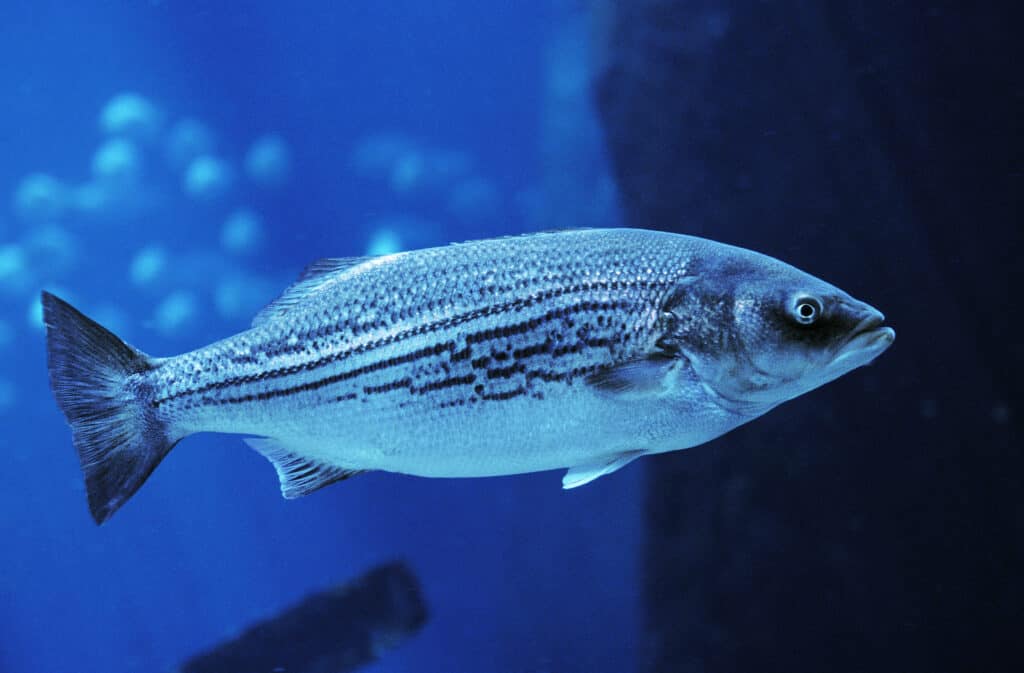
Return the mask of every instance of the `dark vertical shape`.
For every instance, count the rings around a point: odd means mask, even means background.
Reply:
[[[1022,102],[1019,38],[1012,2],[980,7],[951,2],[835,2],[749,3],[736,0],[609,0],[595,4],[607,24],[595,94],[628,224],[695,233],[769,252],[825,278],[883,309],[898,332],[897,345],[874,365],[785,406],[709,446],[649,460],[648,532],[643,583],[647,624],[640,668],[647,673],[705,671],[1011,670],[1022,659],[1015,625],[1022,623],[1024,518],[1019,393],[1024,348],[1018,331],[1021,280]]]
[[[291,673],[342,673],[360,668],[377,660],[379,655],[414,635],[426,623],[427,613],[416,578],[404,564],[394,563],[375,568],[363,576],[342,586],[308,595],[300,602],[277,615],[250,626],[240,635],[191,658],[178,669],[175,673],[247,673],[279,671]]]

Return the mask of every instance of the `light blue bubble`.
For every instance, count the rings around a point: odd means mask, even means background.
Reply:
[[[279,185],[286,181],[291,170],[291,151],[285,141],[277,135],[266,135],[253,142],[246,154],[244,163],[246,174],[252,181],[260,185],[269,186]]]
[[[153,284],[165,271],[168,261],[168,256],[165,250],[157,245],[149,245],[136,252],[131,261],[129,272],[129,276],[133,284],[139,287],[144,287]]]
[[[14,199],[14,210],[16,215],[25,222],[33,223],[48,222],[54,221],[60,218],[66,210],[68,197],[65,185],[52,176],[42,173],[32,173],[23,178],[15,190]]]
[[[93,176],[102,184],[118,188],[126,188],[134,186],[141,178],[143,169],[143,161],[140,151],[134,142],[121,138],[116,138],[107,141],[97,149],[93,157],[91,167]]]
[[[154,323],[157,330],[166,336],[178,334],[193,324],[197,318],[198,310],[198,302],[196,298],[191,292],[180,290],[169,294],[157,307],[154,313]]]
[[[425,158],[417,151],[410,151],[397,158],[391,169],[390,178],[390,186],[397,194],[407,194],[417,191],[423,184],[427,176]]]
[[[28,257],[23,247],[17,244],[0,245],[0,290],[9,293],[19,293],[24,291],[32,284]]]
[[[230,189],[233,182],[233,174],[229,165],[221,159],[208,155],[202,155],[191,162],[186,170],[184,178],[184,190],[187,195],[201,201],[213,201],[225,195]]]
[[[403,243],[400,235],[395,231],[391,229],[378,229],[372,234],[367,246],[366,255],[374,256],[394,254],[403,250]]]
[[[262,245],[264,238],[264,225],[261,217],[252,210],[245,208],[240,208],[231,213],[222,226],[220,238],[221,244],[224,250],[234,255],[248,255],[257,252]]]
[[[103,108],[100,115],[100,126],[105,133],[148,142],[156,139],[163,125],[163,114],[157,106],[142,95],[132,92],[124,92],[113,97]]]

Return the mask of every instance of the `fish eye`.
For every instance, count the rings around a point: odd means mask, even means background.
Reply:
[[[815,297],[807,295],[800,295],[794,301],[792,312],[793,316],[798,323],[805,325],[809,325],[815,322],[821,315],[823,311],[822,302]]]

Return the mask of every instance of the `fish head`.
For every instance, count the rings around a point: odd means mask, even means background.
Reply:
[[[684,277],[663,306],[667,329],[661,345],[685,358],[698,378],[720,404],[736,412],[757,415],[785,401],[801,395],[870,362],[894,343],[895,331],[884,325],[883,313],[826,282],[778,260],[744,250],[730,249],[733,253],[720,260],[704,264]]]

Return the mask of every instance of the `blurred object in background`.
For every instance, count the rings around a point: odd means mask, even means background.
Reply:
[[[133,284],[141,288],[152,286],[164,275],[168,262],[168,255],[165,249],[155,244],[149,244],[141,249],[132,257],[130,265],[129,276]]]
[[[105,105],[100,114],[100,127],[105,134],[145,143],[155,142],[163,129],[164,114],[152,101],[137,93],[131,92],[124,92],[116,95]]]
[[[184,191],[188,196],[197,200],[207,202],[216,200],[226,195],[234,181],[234,171],[228,163],[219,157],[204,154],[199,156],[189,163],[184,175],[183,182]]]
[[[193,118],[184,118],[175,123],[171,129],[165,142],[166,159],[171,169],[180,171],[184,169],[194,160],[200,156],[212,153],[215,149],[215,137],[212,130],[204,123]]]
[[[290,673],[342,673],[356,670],[373,662],[417,633],[427,621],[428,615],[417,578],[405,564],[397,562],[375,568],[361,577],[343,585],[306,596],[302,601],[277,615],[250,626],[240,635],[188,660],[174,673],[253,673],[257,671],[278,671]]]
[[[240,208],[235,210],[228,216],[221,229],[221,246],[225,252],[233,255],[246,256],[256,253],[263,246],[265,235],[263,218],[249,208]]]
[[[42,173],[31,173],[21,180],[16,189],[13,201],[14,214],[23,221],[30,224],[51,222],[60,218],[67,208],[68,195],[66,186],[52,176]]]
[[[283,139],[276,135],[265,135],[253,142],[245,155],[244,166],[247,177],[253,182],[263,187],[275,187],[285,183],[291,171],[291,151]]]
[[[207,123],[186,116],[168,126],[163,108],[139,92],[113,95],[99,112],[100,139],[86,165],[89,173],[81,180],[59,178],[48,172],[36,171],[24,175],[14,187],[10,206],[14,218],[0,226],[0,306],[27,312],[28,320],[9,324],[9,342],[19,340],[19,328],[40,326],[38,291],[55,283],[77,288],[84,277],[103,286],[103,292],[120,301],[142,298],[151,320],[143,324],[161,338],[180,339],[201,324],[200,317],[214,313],[225,320],[242,322],[244,309],[255,311],[275,294],[270,282],[241,264],[255,264],[266,249],[268,226],[262,214],[237,202],[259,195],[261,207],[272,208],[286,196],[285,184],[295,168],[289,147],[278,133],[257,137],[241,160],[216,154],[216,134]],[[239,185],[234,164],[244,165],[248,181]],[[184,241],[193,249],[185,252],[163,241]],[[123,262],[109,264],[110,247]],[[262,194],[267,186],[275,188],[273,194]],[[120,269],[128,272],[120,278],[113,273]],[[218,248],[229,255],[217,256]]]
[[[567,228],[616,226],[620,223],[617,190],[609,170],[600,127],[592,98],[593,83],[601,61],[601,45],[592,39],[603,17],[597,2],[591,8],[580,2],[578,7],[566,9],[566,15],[553,32],[545,53],[544,94],[540,144],[543,182],[539,197],[523,209],[531,228],[546,230]]]

